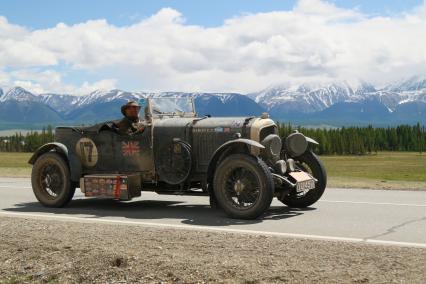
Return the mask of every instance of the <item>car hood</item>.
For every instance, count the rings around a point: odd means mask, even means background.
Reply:
[[[208,118],[169,118],[157,119],[154,121],[154,125],[157,129],[157,127],[179,127],[192,126],[194,129],[199,128],[215,128],[220,127],[225,128],[240,129],[246,124],[250,121],[251,117],[210,117]]]

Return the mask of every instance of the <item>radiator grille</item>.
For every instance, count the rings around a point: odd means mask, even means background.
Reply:
[[[224,143],[230,139],[229,135],[224,133],[208,132],[199,132],[194,134],[194,152],[196,155],[197,167],[201,172],[207,169],[210,160],[215,150],[221,146]]]
[[[194,136],[196,143],[195,142],[198,163],[200,166],[203,165],[207,165],[215,149],[214,145],[218,145],[219,143],[218,135],[215,133],[210,133],[204,132],[206,133],[198,133]]]

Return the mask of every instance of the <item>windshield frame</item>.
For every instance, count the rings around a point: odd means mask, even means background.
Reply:
[[[147,98],[148,103],[148,107],[150,115],[153,118],[174,117],[196,117],[196,113],[194,99],[191,97],[149,97],[151,98]],[[180,111],[174,112],[164,112],[158,113],[154,112],[155,100],[168,100],[166,99],[173,100],[179,99],[182,100],[188,100],[191,106],[192,110],[191,112],[183,112],[185,111],[179,112]]]

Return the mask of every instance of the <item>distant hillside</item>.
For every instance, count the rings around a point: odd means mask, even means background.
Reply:
[[[213,116],[240,116],[259,115],[266,110],[246,96],[239,94],[224,94],[168,92],[155,94],[154,93],[128,92],[117,90],[103,91],[99,90],[84,96],[77,96],[58,94],[45,94],[35,95],[20,87],[15,87],[0,97],[0,129],[21,128],[32,128],[48,124],[56,125],[61,124],[88,124],[103,121],[122,118],[120,107],[129,100],[136,100],[150,96],[192,97],[197,111],[200,115],[209,114]]]
[[[269,112],[272,118],[282,121],[305,125],[319,125],[323,124],[332,126],[373,124],[382,126],[387,125],[426,123],[426,78],[415,77],[380,88],[376,88],[371,84],[364,82],[349,84],[345,82],[337,82],[326,84],[316,84],[310,83],[293,85],[289,84],[271,87],[259,92],[246,95],[231,93],[197,93],[167,92],[161,93],[129,92],[115,89],[107,91],[98,90],[83,96],[76,96],[68,94],[34,94],[20,87],[16,87],[4,92],[0,88],[0,129],[17,128],[31,128],[48,124],[56,125],[61,124],[86,124],[120,118],[120,106],[129,100],[137,100],[144,97],[155,96],[193,97],[197,111],[199,115],[209,114],[213,116],[242,116],[259,115],[263,112]]]
[[[364,82],[353,84],[345,82],[338,82],[327,84],[308,84],[275,86],[256,93],[247,95],[265,108],[274,119],[289,121],[300,124],[328,124],[337,126],[342,125],[363,125],[368,124],[379,125],[414,124],[418,122],[426,125],[426,113],[425,109],[426,99],[426,78],[420,77],[415,77],[394,83],[379,89],[368,83]]]

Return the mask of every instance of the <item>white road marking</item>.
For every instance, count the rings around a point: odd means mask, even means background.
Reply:
[[[397,203],[379,202],[370,202],[354,201],[336,200],[321,200],[321,199],[317,202],[334,203],[340,203],[357,204],[376,205],[384,205],[403,206],[424,207],[426,207],[426,204],[419,204],[401,203]]]
[[[0,188],[9,188],[24,189],[32,189],[32,188],[30,185],[29,187],[25,186],[26,187],[22,186],[1,186],[0,184]]]
[[[195,230],[221,232],[237,233],[246,234],[253,234],[293,238],[306,239],[349,242],[356,243],[382,245],[408,247],[426,248],[426,243],[401,242],[381,240],[343,237],[316,235],[275,232],[250,230],[223,228],[192,225],[169,224],[161,223],[155,223],[123,220],[103,219],[94,219],[90,217],[61,216],[53,215],[33,214],[27,213],[5,212],[0,211],[0,215],[12,217],[29,218],[35,218],[54,219],[66,221],[73,221],[93,223],[101,223],[118,224],[135,225],[153,227],[158,227],[178,229]]]

